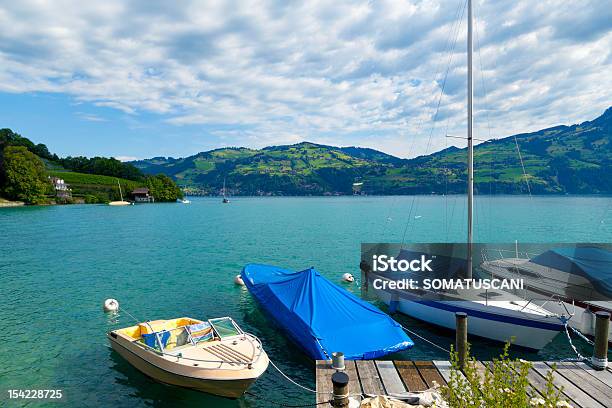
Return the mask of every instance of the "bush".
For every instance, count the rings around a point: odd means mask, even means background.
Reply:
[[[7,146],[3,152],[3,170],[5,183],[4,188],[5,193],[8,198],[19,200],[32,204],[38,204],[45,201],[45,194],[51,190],[51,185],[48,180],[44,165],[40,158],[31,152],[25,146]]]
[[[540,407],[544,408],[571,407],[562,397],[562,389],[557,389],[553,383],[555,366],[546,374],[546,389],[542,396],[530,396],[529,392],[531,388],[528,379],[528,374],[532,364],[526,361],[517,359],[510,359],[508,352],[510,343],[506,343],[502,353],[498,359],[494,359],[490,368],[481,374],[477,368],[477,360],[471,356],[465,364],[462,375],[459,366],[458,355],[451,346],[450,357],[452,365],[449,383],[441,388],[442,395],[450,408],[481,408],[485,407],[506,408],[517,408]]]

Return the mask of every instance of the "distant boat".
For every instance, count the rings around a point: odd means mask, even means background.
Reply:
[[[118,179],[117,178],[117,182],[119,189],[121,200],[119,201],[113,201],[109,202],[109,205],[114,206],[122,206],[133,205],[133,203],[126,201],[124,201],[120,184]]]
[[[184,204],[190,204],[191,202],[191,201],[185,198],[181,199],[177,199],[177,202]]]
[[[226,193],[225,178],[224,178],[222,194],[223,196],[222,203],[230,203],[230,200],[226,197]]]

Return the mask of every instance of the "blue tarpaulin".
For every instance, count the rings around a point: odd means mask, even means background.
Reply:
[[[547,251],[531,259],[531,262],[547,267],[557,269],[569,273],[585,277],[589,280],[597,291],[606,296],[612,297],[612,252],[598,247],[567,247],[565,248],[558,248]]]
[[[298,272],[291,271],[272,266],[256,264],[249,264],[243,268],[241,276],[250,292],[262,306],[286,332],[288,336],[304,350],[312,359],[331,359],[331,352],[342,351],[347,359],[373,359],[392,353],[407,349],[415,345],[399,324],[382,311],[329,281],[313,268]]]

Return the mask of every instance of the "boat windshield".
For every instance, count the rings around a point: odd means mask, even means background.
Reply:
[[[242,334],[242,330],[236,325],[232,319],[228,317],[212,319],[208,320],[212,326],[217,334],[221,339],[239,335]]]

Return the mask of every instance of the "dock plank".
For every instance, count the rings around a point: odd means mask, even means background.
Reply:
[[[428,388],[426,383],[421,377],[416,367],[412,361],[396,361],[395,365],[399,374],[407,388],[411,392],[423,391]]]
[[[592,381],[593,377],[583,369],[571,362],[560,362],[556,364],[557,368],[557,372],[563,376],[603,405],[612,405],[612,388],[600,381]],[[549,363],[547,364],[550,366],[553,364]]]
[[[331,381],[331,377],[335,371],[331,366],[331,361],[319,360],[316,363],[316,379],[317,403],[320,403],[331,400],[333,393],[333,389]],[[331,407],[331,404],[324,404],[319,406],[326,408]]]
[[[568,380],[557,372],[555,372],[553,376],[553,384],[559,388],[563,387],[565,395],[573,401],[572,405],[584,408],[601,408],[605,406],[600,403],[570,381]],[[533,369],[543,377],[545,377],[550,368],[545,362],[533,362]]]
[[[447,383],[449,382],[451,377],[450,378],[451,368],[452,366],[449,360],[434,360],[433,363],[434,364],[445,381]],[[460,371],[459,375],[465,379],[465,376]]]
[[[415,361],[414,363],[422,377],[427,384],[428,388],[433,388],[437,384],[440,386],[446,385],[446,382],[437,369],[434,364],[430,361]]]
[[[373,360],[356,360],[356,366],[362,390],[364,395],[384,395],[384,388]]]
[[[376,361],[375,363],[379,373],[381,381],[386,392],[386,394],[401,394],[406,392],[407,390],[393,362],[391,361]]]
[[[361,400],[362,389],[359,380],[358,372],[357,371],[355,361],[351,360],[345,361],[345,367],[346,367],[345,371],[349,376],[349,394],[354,398]]]
[[[584,370],[592,376],[612,388],[612,372],[605,370],[595,370],[594,368],[583,362],[577,362],[576,365]]]

